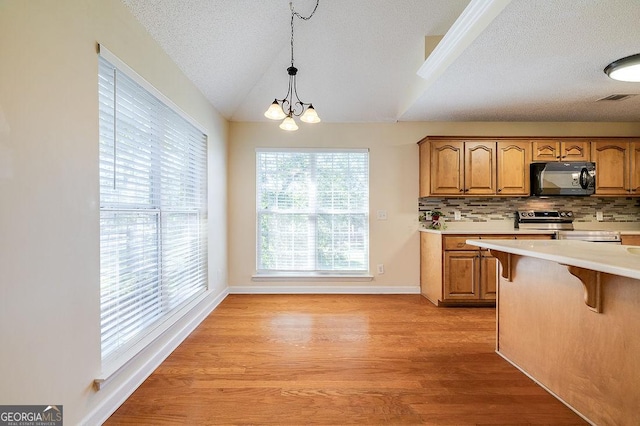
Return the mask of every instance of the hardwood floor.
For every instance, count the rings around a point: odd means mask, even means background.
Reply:
[[[586,424],[583,420],[495,353],[495,308],[436,308],[420,295],[230,295],[136,391],[108,420],[107,425],[220,424],[270,424],[299,425],[386,424],[483,425],[540,424],[565,425]]]

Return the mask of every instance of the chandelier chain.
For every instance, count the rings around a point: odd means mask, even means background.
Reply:
[[[297,17],[305,21],[310,19],[315,13],[317,9],[319,4],[319,0],[316,0],[316,4],[312,12],[308,16],[304,16],[294,10],[293,2],[289,2],[291,13],[292,13],[291,18],[291,66],[294,67],[294,18]]]

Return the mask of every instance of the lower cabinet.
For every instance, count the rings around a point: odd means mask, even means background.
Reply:
[[[640,235],[630,234],[632,235],[622,235],[621,238],[621,243],[624,245],[629,245],[640,246]]]
[[[480,272],[481,264],[479,251],[444,251],[444,271],[443,269],[444,282],[443,296],[444,300],[477,300],[480,298],[481,276]]]
[[[436,305],[495,305],[498,268],[497,259],[484,249],[466,244],[466,239],[551,239],[551,234],[538,234],[524,235],[520,234],[474,235],[446,235],[421,232],[421,293]]]

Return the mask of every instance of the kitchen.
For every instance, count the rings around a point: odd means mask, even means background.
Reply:
[[[436,306],[497,306],[496,352],[592,424],[636,424],[640,419],[635,408],[639,399],[639,365],[632,355],[640,344],[636,318],[640,294],[640,231],[637,214],[640,179],[640,145],[632,138],[593,140],[567,138],[526,141],[507,138],[483,139],[427,137],[420,141],[421,179],[420,217],[422,221],[421,238],[421,293]],[[495,220],[463,223],[461,207],[466,201],[492,207]],[[510,221],[498,214],[503,200],[497,197],[488,203],[478,195],[466,196],[474,191],[485,195],[511,197],[529,194],[532,198],[513,203],[520,206],[508,213]],[[430,197],[434,194],[462,194],[463,202],[456,204],[451,224],[443,220],[445,199]],[[605,201],[615,190],[616,173],[619,177],[617,193],[630,196],[622,203]],[[618,221],[604,222],[604,209],[614,211],[619,206]],[[611,147],[621,156],[609,163],[601,153]],[[581,203],[575,201],[598,196],[603,200],[595,203]],[[517,158],[503,154],[509,150],[516,151]],[[552,154],[542,158],[536,155],[542,151]],[[569,161],[572,152],[578,161]]]
[[[491,305],[496,298],[495,261],[482,252],[475,251],[464,243],[465,237],[476,238],[482,233],[482,238],[541,239],[557,239],[610,240],[632,245],[639,237],[637,198],[640,181],[640,145],[637,138],[500,138],[436,137],[427,136],[418,143],[420,150],[420,188],[419,211],[424,221],[421,236],[421,290],[423,295],[437,305],[468,304]],[[467,204],[485,206],[484,214],[463,220],[461,216],[471,210],[463,206]],[[621,213],[615,220],[604,221],[604,208]],[[448,225],[442,211],[452,212],[455,220]],[[622,201],[606,202],[614,194],[627,197]],[[447,195],[462,199],[454,202],[453,212],[448,202],[454,198],[441,198]],[[582,203],[578,200],[600,197],[598,202]],[[429,216],[434,209],[438,214],[438,221],[432,221]],[[504,200],[517,199],[507,204]]]

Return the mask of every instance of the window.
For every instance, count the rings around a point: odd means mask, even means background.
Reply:
[[[258,149],[257,154],[257,272],[265,274],[274,273],[296,273],[367,274],[369,269],[368,248],[369,211],[368,150],[292,150]]]
[[[207,289],[207,252],[206,233],[207,211],[207,183],[206,135],[164,102],[161,94],[151,92],[140,84],[149,85],[131,72],[123,73],[122,67],[113,65],[117,58],[106,60],[101,49],[99,64],[99,92],[100,238],[101,334],[102,360],[118,356],[140,340],[184,305]]]

